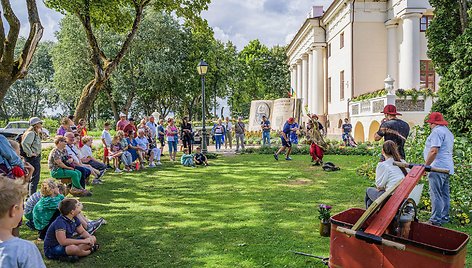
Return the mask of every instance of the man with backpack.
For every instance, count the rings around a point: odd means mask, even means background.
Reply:
[[[29,195],[33,194],[37,191],[37,187],[40,179],[41,165],[41,152],[42,148],[41,143],[42,122],[40,118],[36,117],[32,117],[29,121],[30,126],[23,135],[19,136],[21,140],[19,143],[21,144],[20,149],[21,154],[24,158],[27,163],[31,164],[34,168],[34,170],[31,181],[29,185]]]

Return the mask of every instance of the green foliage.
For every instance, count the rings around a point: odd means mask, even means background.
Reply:
[[[343,146],[340,142],[334,141],[328,141],[329,146],[324,155],[352,155],[377,156],[377,160],[379,155],[380,150],[377,145],[369,145],[366,143],[362,143],[355,147],[347,147]],[[259,147],[249,147],[244,150],[243,153],[252,154],[274,154],[278,150],[277,146],[263,146]],[[309,155],[310,149],[310,145],[300,145],[292,147],[292,154],[297,155]]]
[[[0,106],[0,116],[3,118],[17,117],[28,118],[35,116],[43,116],[47,108],[52,108],[56,107],[58,98],[55,88],[52,83],[53,79],[54,71],[52,64],[51,51],[53,46],[53,42],[40,42],[34,55],[30,66],[28,70],[28,74],[24,79],[16,80],[7,93]],[[18,56],[22,51],[24,45],[27,40],[23,37],[18,39],[15,52]]]
[[[441,77],[440,83],[439,98],[433,107],[433,111],[438,111],[444,114],[445,118],[449,121],[451,129],[455,134],[470,135],[472,128],[472,93],[472,49],[472,26],[470,22],[463,31],[461,26],[459,6],[458,1],[450,0],[431,0],[430,2],[434,9],[435,16],[427,30],[428,46],[428,55],[432,60],[435,66],[436,71]]]
[[[351,99],[353,100],[350,101],[354,102],[361,101],[373,98],[384,96],[388,93],[387,92],[385,89],[380,89],[373,92],[367,93],[365,93]]]

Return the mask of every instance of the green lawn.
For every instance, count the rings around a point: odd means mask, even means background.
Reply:
[[[161,169],[150,169],[136,173],[118,175],[110,173],[105,176],[106,183],[92,188],[94,196],[82,198],[87,216],[93,219],[103,217],[109,222],[96,233],[101,247],[100,251],[70,266],[54,261],[46,261],[47,267],[248,267],[325,267],[319,260],[292,254],[290,250],[300,251],[325,257],[329,257],[329,238],[320,237],[318,231],[317,206],[321,203],[332,205],[334,213],[353,207],[362,207],[365,188],[371,183],[355,175],[355,168],[368,158],[357,156],[326,156],[325,160],[334,162],[342,168],[340,172],[326,173],[319,167],[311,167],[307,156],[295,156],[293,161],[276,161],[269,155],[243,155],[222,157],[211,162],[212,166],[205,168],[186,168],[166,161]],[[21,236],[34,241],[36,235],[23,227]],[[471,233],[471,227],[461,230]]]

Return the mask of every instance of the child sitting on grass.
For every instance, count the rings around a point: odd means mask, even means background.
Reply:
[[[42,196],[40,191],[30,196],[27,200],[24,207],[24,216],[28,221],[26,224],[30,229],[35,230],[33,215],[33,210],[35,206],[40,200]],[[106,224],[106,222],[102,217],[97,220],[89,221],[81,212],[77,217],[81,222],[82,226],[91,234],[95,232],[102,224]],[[59,190],[59,194],[64,194],[65,190],[65,185],[61,183],[57,183]]]
[[[207,166],[209,165],[207,159],[207,157],[201,152],[201,148],[199,147],[197,147],[196,150],[196,152],[193,158],[194,163],[197,165],[203,165]]]
[[[46,234],[48,226],[60,215],[58,208],[59,203],[64,199],[64,195],[59,193],[59,188],[56,183],[54,179],[46,179],[42,184],[40,190],[42,197],[34,207],[33,212],[33,220],[35,229],[39,231],[39,237],[42,241]]]
[[[96,242],[96,237],[88,233],[83,227],[77,217],[82,212],[82,204],[75,199],[67,198],[59,203],[59,208],[61,215],[52,223],[48,229],[44,243],[44,250],[45,256],[49,259],[56,259],[66,261],[75,262],[81,257],[87,256],[99,249],[99,246]],[[74,239],[72,238],[75,232],[80,236],[80,239]]]
[[[45,266],[41,254],[36,246],[31,242],[13,236],[12,233],[13,228],[17,227],[23,216],[23,200],[27,192],[25,184],[18,180],[14,181],[4,176],[0,175],[0,267],[34,267],[45,268]]]
[[[191,154],[189,154],[189,152],[188,148],[185,148],[181,157],[181,164],[184,166],[189,167],[193,167],[195,166],[193,160],[193,155]]]

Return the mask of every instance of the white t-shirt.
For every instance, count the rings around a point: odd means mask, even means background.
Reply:
[[[102,132],[101,138],[104,139],[105,139],[106,146],[109,147],[110,147],[112,142],[112,138],[109,132],[110,131],[104,130]]]
[[[143,136],[141,139],[139,136],[134,140],[137,142],[137,146],[141,148],[143,150],[147,150],[149,142],[147,138],[148,137]]]
[[[91,147],[87,146],[89,145],[84,144],[84,145],[80,150],[82,157],[83,158],[88,157],[92,157],[92,151]]]
[[[80,159],[83,159],[82,154],[78,148],[74,145],[68,146],[70,145],[66,145],[66,150],[69,156],[71,156],[76,163],[81,163]]]
[[[394,186],[397,182],[404,178],[405,176],[402,171],[398,166],[393,166],[394,158],[390,158],[382,162],[379,162],[376,169],[376,175],[375,182],[377,187],[385,187],[386,192],[390,187]]]

